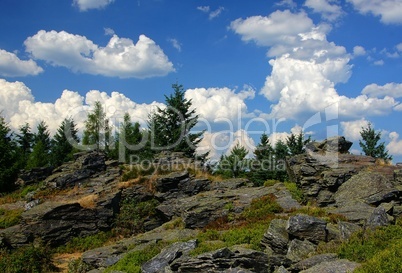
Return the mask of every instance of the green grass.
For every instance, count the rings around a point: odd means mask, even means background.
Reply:
[[[56,249],[56,252],[61,253],[69,253],[84,252],[88,250],[96,248],[101,247],[108,241],[112,238],[112,234],[111,232],[105,233],[107,232],[101,232],[99,233],[94,235],[83,237],[77,237],[73,238],[65,245],[61,246]]]
[[[13,203],[22,200],[28,193],[36,190],[41,187],[42,183],[38,183],[38,184],[29,185],[21,188],[9,193],[2,195],[0,195],[0,204]]]
[[[363,265],[354,272],[361,273],[402,273],[402,222],[401,218],[396,225],[392,225],[385,227],[380,227],[373,231],[369,230],[356,233],[346,242],[341,245],[338,249],[338,253],[341,258],[345,258],[362,264]]]
[[[304,204],[306,200],[305,199],[304,195],[301,189],[299,188],[298,187],[296,183],[290,182],[284,182],[285,186],[289,191],[294,199],[300,203],[300,204]]]
[[[0,250],[0,272],[5,273],[35,273],[50,272],[54,272],[55,266],[53,265],[51,257],[52,257],[50,250],[48,248],[40,246],[32,246],[23,247],[11,252],[10,251]]]
[[[0,209],[0,228],[4,229],[15,225],[18,224],[21,219],[21,215],[23,211],[22,209],[12,210]]]
[[[128,273],[141,273],[141,265],[151,259],[155,256],[159,254],[162,249],[170,244],[166,242],[159,242],[147,247],[141,251],[135,251],[131,252],[126,255],[118,262],[112,266],[107,268],[104,273],[115,271],[122,271]]]

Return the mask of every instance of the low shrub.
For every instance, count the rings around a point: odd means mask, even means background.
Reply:
[[[75,259],[70,261],[68,265],[68,273],[85,273],[91,270],[92,269],[91,266],[83,262],[81,258],[79,259]]]
[[[50,272],[54,272],[55,267],[52,261],[52,256],[50,251],[47,247],[30,245],[30,246],[20,248],[14,251],[0,251],[0,272],[5,273],[35,273]]]
[[[21,219],[21,215],[23,211],[22,209],[12,210],[0,209],[0,228],[4,229],[15,225],[18,224]]]
[[[304,195],[302,191],[297,185],[296,183],[290,182],[284,182],[285,186],[289,191],[294,199],[300,203],[300,204],[304,204],[306,201]]]
[[[55,252],[62,253],[69,253],[84,252],[88,250],[100,247],[104,245],[108,241],[112,238],[112,233],[110,232],[100,232],[94,235],[83,237],[76,237],[71,239],[66,245],[58,247]]]

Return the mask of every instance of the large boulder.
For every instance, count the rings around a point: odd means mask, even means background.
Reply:
[[[344,259],[339,259],[341,260],[328,261],[320,263],[306,270],[300,271],[300,273],[318,273],[316,272],[325,273],[344,273],[353,272],[356,268],[360,266],[360,264]]]
[[[287,220],[277,219],[273,219],[270,224],[268,229],[265,233],[262,240],[261,241],[261,245],[272,250],[274,253],[279,254],[285,255],[287,252],[288,245],[289,241],[289,235],[286,229],[287,224]]]
[[[327,241],[328,232],[326,227],[327,223],[324,221],[318,218],[302,214],[298,214],[298,215],[290,217],[288,221],[286,229],[289,234],[297,238],[301,239],[305,239],[310,241],[314,243],[317,243],[321,241]]]
[[[399,194],[399,190],[395,188],[394,184],[386,177],[379,173],[368,171],[361,171],[360,173],[355,175],[348,180],[340,186],[334,196],[337,207],[348,203],[354,200],[362,201],[368,204],[375,205],[397,199]]]

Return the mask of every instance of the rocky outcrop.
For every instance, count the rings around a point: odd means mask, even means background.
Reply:
[[[57,188],[73,187],[79,183],[81,184],[86,183],[91,179],[97,178],[97,182],[106,184],[112,182],[120,176],[120,170],[114,161],[106,161],[106,157],[104,153],[95,151],[91,152],[85,152],[74,154],[75,160],[72,162],[68,162],[53,170],[53,173],[45,181],[45,185]]]

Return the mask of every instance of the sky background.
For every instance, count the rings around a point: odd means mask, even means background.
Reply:
[[[269,133],[272,143],[302,129],[314,139],[321,140],[333,135],[343,135],[354,143],[352,153],[361,154],[358,142],[361,128],[371,122],[376,130],[380,131],[394,162],[402,162],[402,14],[402,0],[329,0],[283,1],[197,0],[191,1],[171,0],[1,0],[0,6],[0,110],[15,131],[27,121],[34,129],[40,120],[45,120],[51,132],[55,131],[65,117],[73,117],[81,130],[88,112],[97,100],[103,102],[107,116],[117,125],[125,112],[129,112],[133,119],[145,126],[148,114],[158,106],[163,108],[164,96],[172,92],[171,84],[178,82],[184,86],[187,99],[191,99],[201,118],[196,130],[206,129],[201,149],[211,149],[211,155],[217,157],[239,142],[252,151],[263,132]]]

